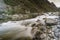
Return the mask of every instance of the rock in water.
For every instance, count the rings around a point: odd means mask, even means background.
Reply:
[[[46,19],[46,24],[49,25],[56,25],[57,24],[57,20],[49,18]]]

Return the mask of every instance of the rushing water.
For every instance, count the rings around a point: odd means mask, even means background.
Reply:
[[[41,24],[46,25],[45,20],[42,19],[44,18],[48,18],[55,19],[56,18],[58,21],[58,24],[53,26],[52,24],[52,30],[54,33],[54,39],[53,40],[60,40],[60,18],[58,19],[57,18],[59,17],[57,16],[52,14],[52,17],[51,14],[44,14],[44,15],[36,17],[36,18],[29,19],[18,21],[10,21],[3,23],[0,24],[0,39],[6,37],[4,38],[9,37],[7,38],[12,37],[12,39],[17,39],[15,38],[24,37],[22,36],[27,37],[31,37],[32,39],[33,35],[31,32],[31,31],[33,28],[32,29],[31,24],[36,23],[37,20],[39,19],[41,23]],[[6,5],[3,0],[0,0],[0,11],[3,11],[6,7]],[[34,30],[34,34],[35,32],[37,30]],[[56,12],[55,14],[57,14]],[[51,40],[53,39],[49,39]],[[44,35],[43,34],[43,36],[44,36]]]
[[[58,20],[58,23],[55,28],[54,32],[55,36],[55,40],[60,40],[60,17]]]
[[[45,15],[38,16],[35,18],[29,19],[18,21],[9,21],[5,23],[1,23],[0,26],[0,38],[3,38],[9,36],[7,37],[12,37],[13,39],[21,37],[25,36],[23,37],[29,37],[27,36],[32,37],[33,37],[33,34],[31,34],[31,30],[32,30],[31,24],[36,23],[37,20],[40,20],[40,23],[44,25],[46,25],[44,17],[45,18],[55,19],[56,21],[51,20],[51,22],[48,21],[48,23],[53,23],[60,20],[57,19],[60,17],[53,15],[55,16],[49,16],[49,14],[45,14]],[[60,30],[60,26],[59,23],[60,23],[59,21],[57,25],[52,25],[53,29],[52,27],[52,31],[54,32],[54,39],[52,40],[59,40],[59,38],[60,32],[59,34]],[[35,34],[36,29],[34,32]],[[27,31],[26,29],[27,27]],[[48,38],[47,40],[49,40]]]

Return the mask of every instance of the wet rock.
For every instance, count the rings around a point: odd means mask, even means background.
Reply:
[[[46,24],[49,26],[54,25],[58,24],[57,23],[56,19],[52,19],[48,18],[46,20]]]

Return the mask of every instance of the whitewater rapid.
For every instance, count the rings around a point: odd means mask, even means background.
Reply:
[[[47,24],[44,22],[46,21],[45,18],[48,18],[53,19],[57,21],[59,17],[58,16],[54,16],[44,15],[40,15],[42,16],[38,16],[35,18],[29,19],[18,21],[10,21],[3,23],[0,24],[0,38],[12,37],[10,38],[15,39],[21,37],[31,37],[32,38],[34,34],[36,32],[32,33],[31,32],[33,28],[32,29],[31,24],[36,23],[38,19],[39,20],[41,20],[39,22],[43,25]],[[57,32],[55,30],[57,28],[53,27],[54,29],[54,32]],[[53,24],[55,22],[54,20]],[[38,29],[34,30],[36,31]],[[27,25],[27,26],[26,27],[26,25]],[[57,33],[55,33],[55,34],[56,34]]]

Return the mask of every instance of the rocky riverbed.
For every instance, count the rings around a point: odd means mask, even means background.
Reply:
[[[45,14],[44,12],[44,15],[38,16],[35,18],[23,20],[17,21],[11,21],[5,22],[0,24],[0,39],[3,40],[59,40],[59,34],[60,36],[59,31],[60,26],[58,20],[59,22],[58,18],[59,20],[59,16],[50,14]]]

